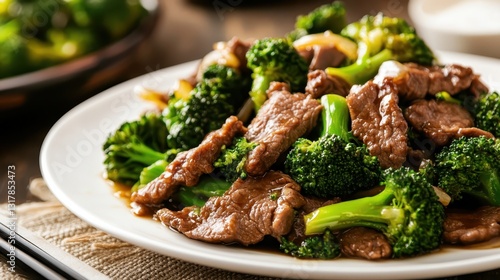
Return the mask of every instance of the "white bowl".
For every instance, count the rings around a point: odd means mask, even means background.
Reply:
[[[453,51],[477,54],[487,56],[500,58],[500,0],[410,0],[408,4],[408,9],[409,15],[418,33],[432,49]]]

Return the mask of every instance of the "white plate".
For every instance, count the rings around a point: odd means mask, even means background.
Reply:
[[[118,238],[141,247],[169,256],[203,265],[244,273],[272,276],[283,278],[348,279],[367,279],[380,278],[391,279],[439,277],[469,273],[500,268],[500,248],[484,249],[444,249],[436,253],[414,258],[373,262],[363,260],[343,259],[329,261],[313,260],[299,260],[282,254],[209,244],[189,239],[181,234],[171,231],[149,218],[140,218],[133,215],[123,201],[114,196],[112,188],[102,179],[103,167],[103,155],[101,147],[107,135],[113,131],[124,121],[135,119],[150,105],[138,99],[133,90],[138,84],[149,87],[170,86],[179,78],[185,77],[195,69],[196,61],[157,71],[123,83],[87,100],[70,111],[55,124],[48,134],[42,146],[40,162],[42,174],[51,190],[60,201],[72,212],[88,223]],[[500,80],[500,60],[476,56],[445,52],[440,54],[443,62],[452,62],[472,66],[491,87],[498,89]]]

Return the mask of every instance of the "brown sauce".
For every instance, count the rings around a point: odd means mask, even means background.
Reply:
[[[129,207],[131,202],[130,198],[132,193],[131,191],[131,187],[118,183],[114,182],[110,182],[111,186],[112,192],[114,196],[120,199]]]
[[[131,191],[131,187],[118,183],[110,182],[110,187],[113,195],[119,199],[138,217],[148,218],[153,219],[154,209],[143,207],[139,208],[130,200],[132,192]],[[470,250],[483,250],[500,248],[500,236],[489,241],[476,244],[466,245],[453,245],[447,244],[443,245],[430,254],[446,253],[453,249]],[[228,246],[272,254],[285,254],[279,250],[279,242],[274,238],[267,236],[265,239],[257,244],[251,245],[246,247],[238,244],[226,244],[220,246]]]
[[[130,210],[134,215],[138,217],[153,218],[154,211],[149,208],[145,206],[139,205],[131,201],[131,196],[132,194],[131,187],[126,185],[115,182],[110,182],[111,190],[114,196],[121,200]]]
[[[456,249],[475,250],[479,250],[496,249],[500,248],[500,237],[497,237],[487,241],[475,244],[465,245],[445,245],[445,247],[453,248]]]
[[[159,205],[155,207],[151,207],[144,205],[138,204],[132,201],[131,200],[132,190],[131,192],[131,187],[126,185],[115,182],[109,181],[110,187],[112,192],[114,196],[121,200],[130,210],[134,215],[138,217],[153,218],[155,212],[162,208],[167,207],[167,205]]]

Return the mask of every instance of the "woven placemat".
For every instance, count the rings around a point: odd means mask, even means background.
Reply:
[[[199,265],[186,262],[149,251],[119,240],[89,225],[70,212],[52,195],[42,179],[34,179],[30,185],[30,192],[40,198],[43,202],[31,202],[16,206],[16,213],[19,225],[59,247],[113,279],[228,279],[242,279],[267,280],[276,279],[232,272]],[[13,274],[9,271],[6,262],[0,262],[0,279],[28,279],[20,275]],[[6,205],[1,205],[1,211],[6,211]]]

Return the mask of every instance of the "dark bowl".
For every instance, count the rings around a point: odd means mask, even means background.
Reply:
[[[102,90],[115,84],[130,78],[130,70],[135,61],[134,53],[140,48],[152,32],[158,21],[160,14],[159,2],[148,1],[157,5],[148,6],[149,13],[134,30],[121,39],[97,51],[76,59],[54,66],[12,77],[0,79],[0,120],[15,118],[21,115],[33,113],[38,114],[50,110],[69,109],[80,102]]]

